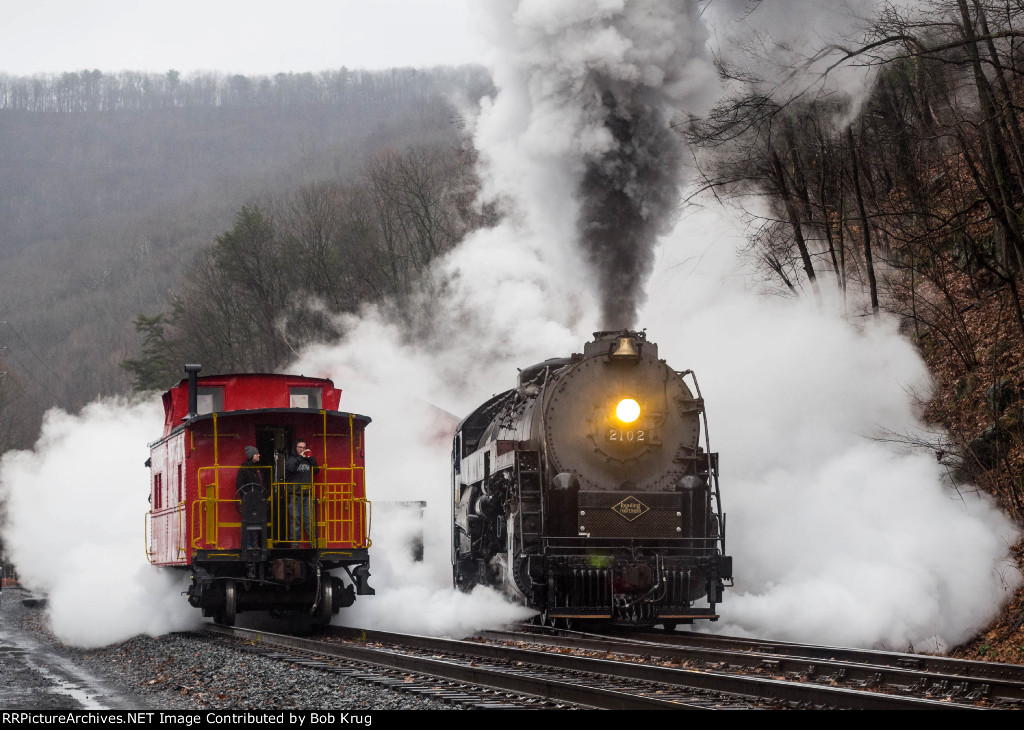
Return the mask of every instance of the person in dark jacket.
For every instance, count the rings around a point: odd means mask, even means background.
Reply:
[[[289,538],[294,541],[303,541],[302,530],[306,531],[307,539],[311,540],[315,537],[313,527],[311,506],[313,485],[313,476],[320,470],[304,439],[299,439],[295,444],[293,452],[286,460],[285,467],[288,495],[288,510],[290,514],[291,531]]]
[[[236,499],[240,502],[245,495],[254,491],[259,493],[265,501],[268,494],[263,472],[260,468],[260,454],[257,448],[253,446],[245,446],[246,459],[239,467],[236,474]],[[259,548],[259,533],[254,533],[250,531],[247,535],[247,547],[254,548]],[[241,503],[238,508],[241,512]]]

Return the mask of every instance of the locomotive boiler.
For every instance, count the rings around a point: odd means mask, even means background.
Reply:
[[[219,623],[232,625],[238,612],[267,611],[300,626],[329,623],[333,614],[354,602],[357,595],[373,595],[369,582],[370,504],[365,495],[364,433],[369,417],[338,411],[341,391],[330,380],[282,374],[241,374],[198,377],[199,365],[187,365],[187,376],[163,395],[165,417],[162,436],[150,445],[150,507],[146,522],[146,553],[152,565],[191,572],[188,601]],[[304,473],[289,470],[297,442],[308,448]]]
[[[454,439],[452,459],[453,517],[452,558],[454,584],[466,591],[479,584],[492,586],[539,612],[541,620],[552,624],[588,621],[630,625],[674,625],[701,619],[717,620],[724,587],[732,584],[732,559],[725,554],[725,520],[718,486],[718,455],[710,450],[703,399],[692,371],[676,372],[658,357],[658,345],[647,340],[645,331],[597,332],[580,354],[548,360],[520,370],[517,386],[491,398],[458,424]]]

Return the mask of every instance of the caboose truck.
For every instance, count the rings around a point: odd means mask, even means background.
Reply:
[[[147,519],[147,555],[153,565],[192,571],[187,600],[220,623],[232,625],[238,612],[263,610],[279,615],[305,614],[318,623],[329,624],[332,614],[353,603],[357,595],[373,595],[369,585],[370,505],[365,493],[363,432],[370,418],[338,411],[340,392],[330,380],[277,374],[199,376],[199,365],[186,365],[187,377],[163,395],[165,420],[161,439],[150,445],[151,507]],[[320,468],[311,485],[286,482],[285,461],[297,439],[305,440]],[[236,494],[236,478],[250,444],[260,452],[260,469],[267,493],[245,489]],[[314,533],[307,535],[291,510],[309,499]],[[343,569],[351,582],[330,575],[331,569]]]
[[[675,372],[658,358],[657,344],[647,341],[645,331],[597,332],[582,354],[548,360],[520,371],[517,387],[496,395],[463,420],[456,430],[453,448],[453,577],[455,585],[467,590],[478,584],[492,585],[537,611],[546,623],[586,620],[629,625],[663,624],[667,629],[698,619],[718,620],[715,610],[726,585],[731,585],[732,561],[725,553],[725,524],[718,487],[718,455],[710,451],[703,400],[692,372]],[[706,438],[700,445],[701,420]]]

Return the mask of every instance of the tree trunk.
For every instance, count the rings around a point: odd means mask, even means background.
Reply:
[[[804,238],[802,225],[796,203],[788,184],[784,167],[774,147],[770,151],[770,160],[775,177],[779,195],[783,200],[789,221],[794,233],[794,239],[802,261],[804,270],[812,287],[813,291],[817,294],[817,285],[815,273],[808,249]]]
[[[850,127],[847,127],[847,137],[850,149],[852,168],[852,177],[855,195],[862,224],[865,266],[867,271],[872,312],[876,318],[879,313],[879,308],[877,284],[873,262],[870,226],[868,220],[860,182],[859,164],[855,141]]]

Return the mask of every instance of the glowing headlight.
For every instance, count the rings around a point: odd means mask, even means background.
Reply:
[[[637,401],[631,398],[626,398],[619,401],[616,407],[616,415],[618,419],[624,423],[632,423],[637,420],[640,414],[640,406]]]

